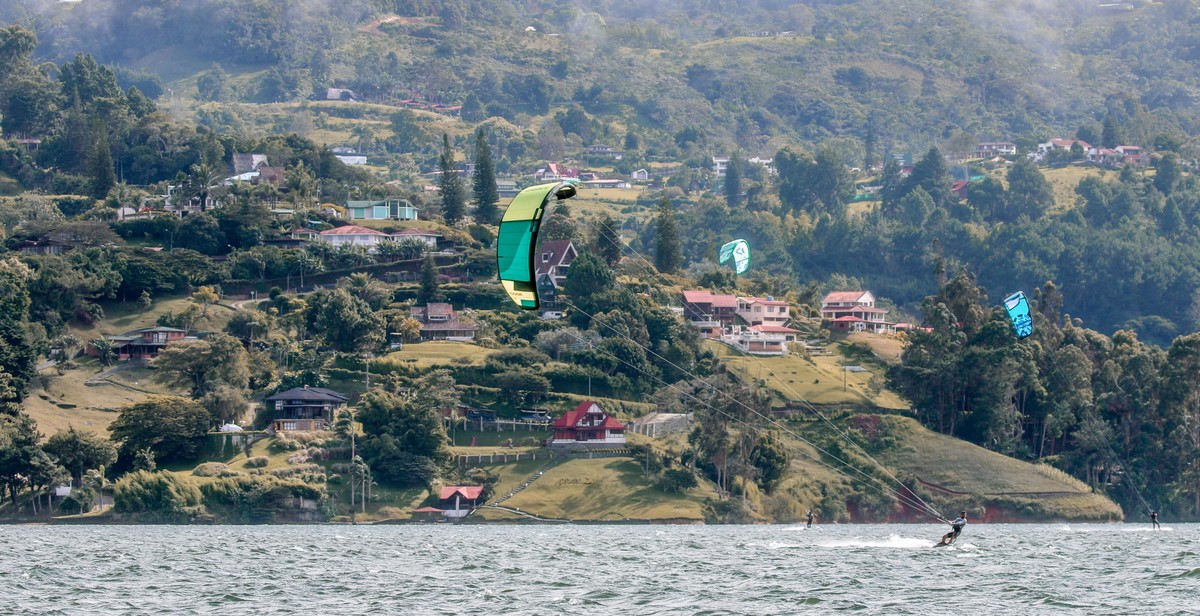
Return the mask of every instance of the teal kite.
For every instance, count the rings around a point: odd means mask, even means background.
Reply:
[[[724,264],[732,259],[735,272],[738,275],[745,273],[749,268],[750,262],[750,248],[748,242],[743,239],[737,239],[725,244],[720,248],[719,257],[719,263]]]
[[[500,223],[496,245],[497,251],[498,276],[505,290],[514,303],[527,310],[536,310],[540,304],[537,293],[535,259],[539,227],[545,211],[552,200],[560,201],[576,196],[576,187],[572,181],[537,185],[525,188],[512,201],[506,210]]]
[[[1031,335],[1033,328],[1033,323],[1030,314],[1030,310],[1026,297],[1023,292],[1019,291],[1007,297],[1004,301],[1004,305],[1015,330],[1018,338],[1022,339]]]

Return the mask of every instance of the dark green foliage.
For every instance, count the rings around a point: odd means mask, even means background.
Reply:
[[[591,242],[591,251],[610,267],[616,266],[620,261],[623,255],[624,243],[620,235],[620,225],[607,213],[603,213],[593,226],[593,234]]]
[[[400,486],[413,486],[428,485],[436,472],[436,465],[448,457],[448,440],[440,413],[440,405],[436,398],[419,392],[411,398],[404,398],[382,391],[372,391],[360,401],[356,417],[361,422],[365,436],[360,449],[375,475],[384,481]]]
[[[495,224],[497,215],[497,204],[499,200],[495,178],[495,169],[490,147],[482,129],[476,132],[473,185],[474,198],[476,203],[474,219],[477,223],[489,225]]]
[[[223,522],[256,524],[273,522],[291,512],[295,511],[293,502],[297,497],[315,501],[321,498],[323,492],[319,488],[300,481],[284,479],[270,475],[238,476],[220,478],[201,484],[200,490],[205,506],[209,509],[223,514]]]
[[[740,151],[735,151],[731,157],[728,163],[725,174],[723,187],[726,203],[730,208],[736,208],[741,204],[743,187],[742,181],[745,170],[745,162],[742,158]]]
[[[151,451],[157,464],[194,460],[200,453],[211,421],[209,413],[197,403],[183,398],[168,396],[159,396],[121,409],[117,418],[109,427],[113,440],[119,443],[119,465],[127,469],[131,466],[138,451],[145,449]]]
[[[136,471],[126,476],[115,484],[113,494],[115,511],[122,513],[148,514],[163,521],[184,521],[201,503],[202,496],[200,490],[188,480],[166,471],[160,472]]]
[[[80,486],[85,473],[89,470],[107,467],[117,460],[117,451],[113,443],[93,433],[77,431],[73,426],[66,431],[61,431],[49,437],[43,448],[50,455],[71,474],[74,485]]]
[[[1014,221],[1021,216],[1025,216],[1034,221],[1041,219],[1054,204],[1053,188],[1033,163],[1028,158],[1020,158],[1010,167],[1007,175],[1008,185],[1005,213],[999,220]]]
[[[443,134],[443,146],[439,166],[440,172],[439,183],[442,211],[442,215],[447,224],[453,225],[463,218],[465,213],[465,193],[458,167],[455,162],[454,153],[450,146],[448,134]]]
[[[321,290],[309,296],[306,317],[308,330],[318,335],[332,349],[343,352],[360,352],[373,350],[383,342],[384,323],[381,317],[373,311],[367,303],[353,296],[344,287],[331,290]]]
[[[654,262],[657,269],[664,273],[675,273],[682,265],[682,257],[678,224],[676,217],[674,206],[669,197],[664,196],[658,203],[655,221],[656,229]]]

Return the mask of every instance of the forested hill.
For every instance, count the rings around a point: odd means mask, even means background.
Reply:
[[[772,154],[780,143],[846,137],[876,142],[883,151],[919,152],[936,141],[946,153],[973,147],[977,139],[1031,140],[1069,132],[1112,115],[1124,124],[1130,141],[1148,144],[1159,134],[1184,136],[1196,126],[1200,19],[1191,1],[1104,3],[1094,0],[987,2],[983,0],[821,1],[744,0],[736,3],[701,0],[550,2],[543,0],[364,0],[285,2],[266,0],[85,0],[68,4],[53,0],[17,0],[0,5],[0,22],[20,23],[37,31],[40,57],[61,63],[80,51],[93,54],[102,62],[153,72],[166,83],[219,63],[228,71],[257,70],[261,73],[233,98],[261,102],[308,98],[316,88],[346,87],[371,100],[420,98],[459,105],[474,93],[490,115],[541,114],[553,103],[574,101],[612,127],[635,126],[652,142],[690,147],[740,148],[751,154]]]

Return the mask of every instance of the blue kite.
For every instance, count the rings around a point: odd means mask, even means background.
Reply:
[[[1027,338],[1033,332],[1033,324],[1027,299],[1023,292],[1019,291],[1007,297],[1004,301],[1004,305],[1019,339]]]

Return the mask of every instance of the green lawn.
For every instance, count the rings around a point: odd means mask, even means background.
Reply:
[[[390,363],[403,366],[410,365],[423,370],[434,367],[466,364],[476,366],[482,366],[487,357],[495,351],[469,343],[449,341],[431,341],[404,345],[403,349],[380,357],[372,363]]]
[[[640,465],[628,458],[573,458],[553,467],[528,488],[503,503],[507,507],[517,508],[542,517],[568,519],[579,521],[671,520],[703,521],[702,507],[706,498],[716,499],[716,493],[705,483],[685,494],[664,493],[642,474]],[[543,464],[540,460],[511,465],[512,469],[488,467],[491,471],[501,473],[502,483],[496,494],[502,496],[510,490],[507,478],[511,475],[518,484]],[[510,519],[509,514],[481,508],[475,515],[481,515],[483,519]]]
[[[130,389],[111,384],[87,385],[86,381],[103,368],[94,358],[80,357],[75,360],[79,367],[59,376],[53,368],[45,369],[30,384],[30,393],[22,406],[37,421],[40,431],[48,435],[71,426],[106,436],[108,425],[116,418],[118,410],[128,405],[143,401],[150,396],[149,392],[166,394],[177,393],[150,380],[150,370],[139,368],[113,375],[111,380],[134,387]]]
[[[881,363],[846,359],[838,351],[839,343],[831,343],[828,347],[832,353],[828,355],[817,355],[809,359],[795,353],[785,356],[756,356],[743,354],[725,344],[713,341],[705,341],[706,348],[710,349],[736,374],[745,378],[765,381],[766,385],[786,400],[802,400],[815,404],[849,404],[894,409],[908,408],[908,404],[888,389],[873,392],[870,383],[872,377],[883,378],[885,369]],[[866,372],[849,372],[842,369],[846,365],[860,365]]]

